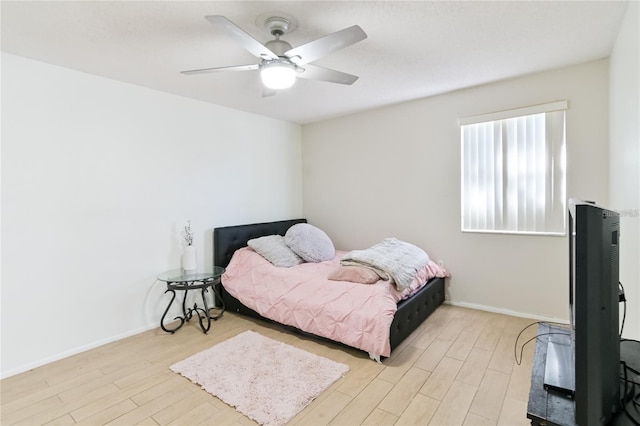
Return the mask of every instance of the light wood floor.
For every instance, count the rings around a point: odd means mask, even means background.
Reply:
[[[514,354],[515,337],[531,320],[445,305],[438,308],[382,365],[371,361],[365,353],[330,343],[298,335],[269,324],[228,313],[213,325],[208,335],[202,334],[195,319],[173,335],[165,333],[159,328],[70,357],[0,381],[1,393],[1,425],[23,424],[154,425],[254,425],[256,424],[167,367],[174,363],[248,329],[306,350],[349,365],[351,370],[292,420],[294,425],[357,425],[362,424],[435,425],[528,425],[526,414],[534,346],[533,342],[525,347],[523,364],[516,365]],[[533,325],[521,336],[520,343],[533,337],[537,327]]]

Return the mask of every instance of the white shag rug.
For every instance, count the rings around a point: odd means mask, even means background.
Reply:
[[[348,366],[271,339],[252,331],[246,331],[171,366],[171,370],[182,375],[253,420],[263,425],[284,425],[332,384],[348,372]]]

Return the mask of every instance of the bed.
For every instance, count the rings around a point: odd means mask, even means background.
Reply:
[[[388,344],[389,352],[395,348],[413,332],[444,300],[444,277],[432,277],[427,280],[426,284],[408,298],[397,302],[388,333]],[[292,225],[307,222],[305,218],[288,220],[221,227],[215,228],[213,234],[214,262],[216,266],[228,267],[236,251],[250,250],[246,248],[249,240],[270,235],[280,235],[284,236]],[[225,276],[223,275],[220,287],[220,295],[227,311],[233,312],[268,321],[275,319],[266,317],[241,302],[238,297],[234,297],[229,289],[225,288]],[[358,347],[334,336],[330,337],[313,331],[297,328],[298,330],[351,346]],[[385,357],[390,354],[371,352],[362,347],[358,348],[369,352],[369,357],[380,360],[380,356]],[[291,327],[286,321],[275,321]]]

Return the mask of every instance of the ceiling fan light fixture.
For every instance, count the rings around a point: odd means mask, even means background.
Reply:
[[[296,74],[295,65],[282,62],[273,62],[262,66],[261,73],[261,80],[265,86],[271,89],[277,90],[289,88],[296,82]]]

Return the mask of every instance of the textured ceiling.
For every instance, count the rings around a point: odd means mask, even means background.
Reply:
[[[245,111],[299,123],[306,123],[517,76],[589,61],[609,56],[628,2],[599,1],[336,1],[259,2],[237,1],[1,1],[2,51],[57,65]],[[284,14],[297,20],[297,29],[283,37],[294,47],[358,23],[368,35],[367,39],[313,63],[360,76],[353,86],[299,79],[293,88],[263,99],[257,71],[229,72],[189,76],[180,75],[181,70],[255,63],[257,59],[203,18],[207,15],[223,15],[263,43],[273,38],[259,23],[267,16]]]

